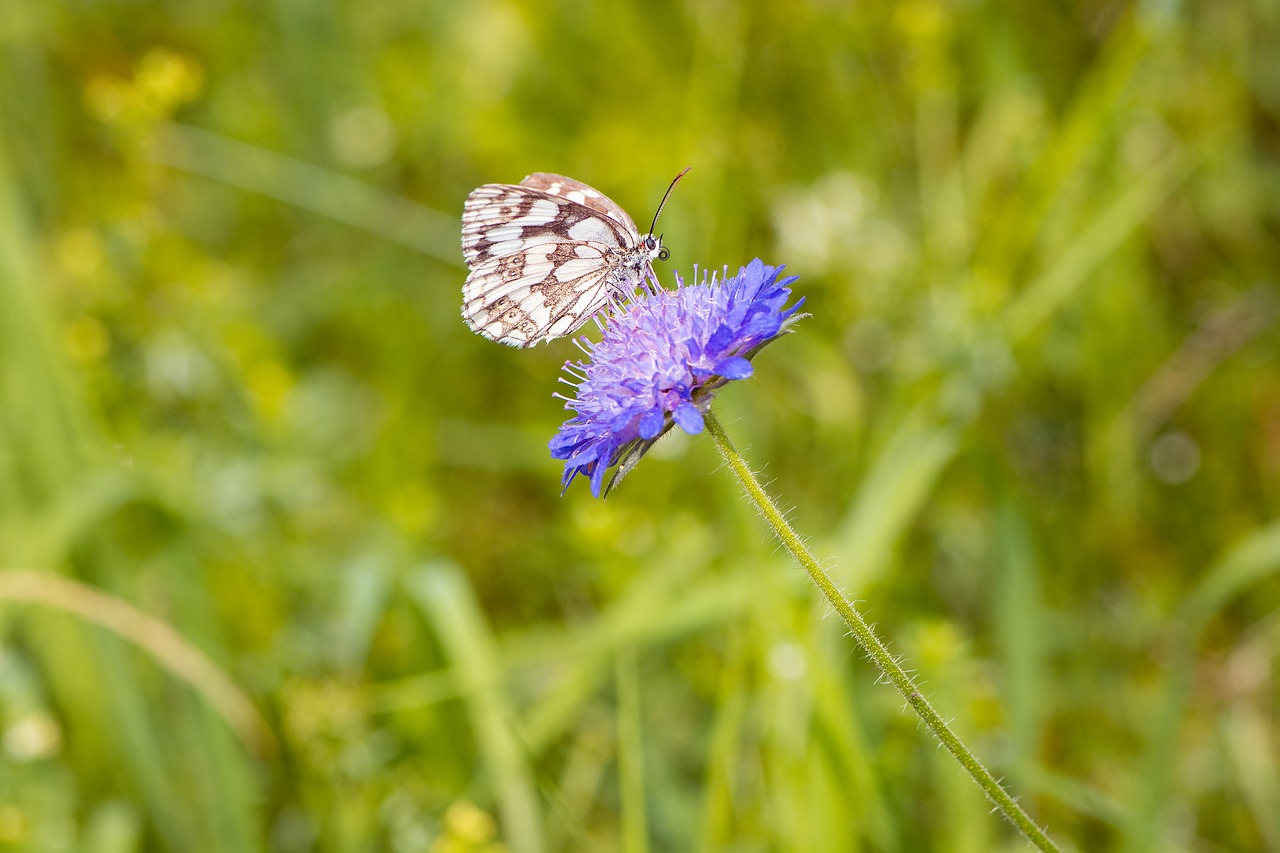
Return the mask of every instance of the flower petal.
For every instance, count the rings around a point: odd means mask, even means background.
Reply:
[[[714,373],[727,379],[734,380],[749,378],[753,372],[753,366],[747,359],[735,356],[723,360],[716,365]]]
[[[704,420],[700,410],[691,402],[681,402],[673,412],[673,417],[676,424],[689,434],[698,434],[704,429]]]
[[[665,419],[661,410],[657,409],[652,409],[641,418],[638,427],[638,432],[640,437],[647,440],[657,437],[662,431]]]

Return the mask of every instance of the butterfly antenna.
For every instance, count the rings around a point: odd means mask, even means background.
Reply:
[[[660,203],[655,214],[648,235],[652,236],[658,217],[671,193],[678,182],[692,167],[687,167],[675,177],[669,186]]]

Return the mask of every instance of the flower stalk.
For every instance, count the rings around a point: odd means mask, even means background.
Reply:
[[[588,478],[594,496],[606,495],[664,433],[677,426],[691,435],[707,429],[753,504],[848,626],[859,645],[1002,814],[1041,851],[1058,850],[934,710],[910,677],[813,557],[732,444],[710,407],[715,392],[727,382],[752,376],[752,358],[804,316],[797,313],[803,299],[787,307],[795,277],[781,277],[782,269],[756,259],[732,277],[703,279],[669,292],[656,288],[610,319],[598,344],[578,339],[588,360],[564,365],[574,396],[561,396],[572,415],[549,444],[552,456],[566,463],[562,483],[565,489],[579,473]]]
[[[913,680],[874,632],[868,623],[844,596],[795,532],[729,438],[709,407],[703,413],[704,422],[717,447],[750,499],[784,546],[804,569],[845,623],[859,645],[876,666],[895,686],[929,729],[974,780],[997,809],[1037,848],[1048,853],[1058,853],[1059,849],[1041,828],[1036,825],[987,769],[956,735],[917,688]]]

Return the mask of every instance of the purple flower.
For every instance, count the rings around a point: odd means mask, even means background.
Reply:
[[[564,488],[579,474],[589,477],[593,496],[608,492],[674,424],[692,435],[703,431],[703,413],[717,388],[729,381],[752,376],[751,358],[789,328],[803,299],[785,308],[795,276],[778,279],[782,268],[769,266],[756,258],[735,276],[718,282],[714,278],[686,286],[677,274],[678,289],[643,292],[626,310],[610,318],[598,345],[581,338],[577,340],[590,359],[563,366],[570,378],[561,380],[577,388],[576,398],[564,397],[567,409],[575,412],[550,442],[551,457],[565,461]],[[618,466],[606,487],[605,472]]]

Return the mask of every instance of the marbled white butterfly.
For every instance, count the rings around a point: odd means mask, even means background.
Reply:
[[[463,288],[462,316],[473,331],[505,345],[524,347],[570,334],[614,299],[625,299],[653,277],[652,260],[667,258],[669,253],[652,229],[642,237],[631,218],[619,205],[586,184],[555,174],[533,173],[518,185],[486,184],[471,192],[466,201],[462,218],[462,246],[469,273]],[[662,207],[684,170],[674,179],[658,209]]]

